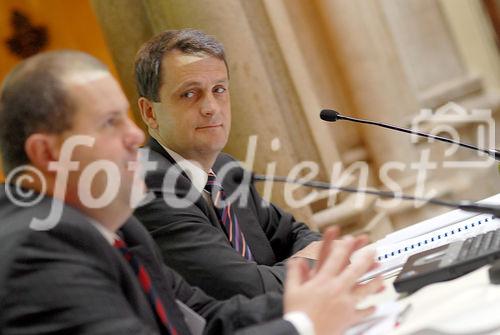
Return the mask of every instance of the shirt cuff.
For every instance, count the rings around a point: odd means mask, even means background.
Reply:
[[[299,335],[315,335],[314,326],[311,320],[306,313],[302,312],[291,312],[284,314],[283,319],[290,322],[296,329]]]

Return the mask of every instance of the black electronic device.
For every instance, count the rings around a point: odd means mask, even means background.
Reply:
[[[495,261],[500,258],[500,229],[496,229],[479,235],[438,247],[410,256],[394,282],[394,287],[397,292],[402,292],[411,293],[429,284],[454,279]]]

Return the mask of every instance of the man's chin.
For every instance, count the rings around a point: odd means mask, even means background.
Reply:
[[[218,153],[223,150],[227,143],[227,139],[226,137],[218,136],[217,137],[213,136],[206,139],[201,143],[204,143],[203,147],[206,149],[203,151],[209,152]]]
[[[143,180],[141,180],[132,184],[132,186],[130,189],[129,206],[133,209],[137,208],[146,198],[147,194],[147,189],[146,185]]]
[[[198,151],[204,153],[205,156],[212,155],[214,159],[219,155],[222,150],[223,150],[224,146],[211,146],[207,147],[203,148],[205,149]]]

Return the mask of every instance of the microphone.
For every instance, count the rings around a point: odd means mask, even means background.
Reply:
[[[498,161],[500,161],[500,151],[493,149],[486,149],[477,147],[469,144],[456,141],[445,137],[433,135],[404,128],[388,124],[346,116],[342,115],[338,112],[334,110],[329,109],[325,109],[320,112],[320,118],[325,121],[330,122],[334,122],[340,120],[346,120],[359,123],[374,125],[389,129],[407,133],[423,137],[434,139],[440,141],[458,145],[466,148],[484,153]]]
[[[460,201],[456,202],[443,200],[436,198],[417,197],[389,191],[383,191],[372,189],[355,188],[332,185],[329,183],[317,181],[304,181],[281,176],[269,176],[256,174],[249,172],[238,171],[240,172],[233,174],[233,181],[237,184],[241,184],[245,178],[245,174],[250,174],[250,183],[268,181],[275,182],[296,184],[313,188],[327,190],[334,190],[351,193],[362,193],[377,196],[383,198],[389,198],[423,202],[455,209],[460,209],[469,212],[484,214],[490,214],[500,219],[500,206],[491,204],[481,204],[469,201]]]

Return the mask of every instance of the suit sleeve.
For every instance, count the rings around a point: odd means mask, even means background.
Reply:
[[[39,234],[32,241],[19,247],[7,280],[6,291],[0,307],[2,311],[1,324],[2,334],[125,334],[156,334],[156,330],[152,329],[137,317],[137,311],[134,311],[120,290],[120,286],[110,273],[81,253],[79,254],[73,250],[69,253],[71,247],[60,240]]]
[[[309,229],[309,227],[303,223],[296,220],[293,216],[274,204],[263,200],[257,191],[253,183],[250,183],[249,188],[248,214],[260,225],[271,247],[277,262],[282,262],[314,241],[321,240],[321,235]],[[249,173],[232,157],[226,154],[221,154],[216,163],[218,169],[227,164],[234,164],[234,168],[229,169],[230,171],[224,181],[225,188],[227,185],[229,190],[234,190],[242,186],[237,183],[235,176],[245,175]]]
[[[286,212],[277,206],[262,199],[253,185],[250,186],[250,193],[253,201],[254,210],[257,214],[261,225],[269,241],[278,261],[283,261],[288,258],[314,241],[321,240],[321,235],[311,230],[303,223],[296,220],[291,214]]]
[[[199,208],[194,205],[186,209],[178,209],[168,206],[161,197],[157,197],[145,207],[139,208],[135,213],[149,230],[160,249],[166,264],[180,273],[192,285],[199,287],[212,296],[218,299],[225,299],[237,294],[253,297],[271,291],[282,292],[286,268],[282,262],[273,266],[261,265],[247,260],[229,246],[225,235],[221,230],[211,224],[208,218]]]
[[[171,284],[174,290],[176,298],[180,300],[207,320],[207,324],[204,334],[219,334],[224,335],[228,334],[249,335],[279,335],[281,334],[294,335],[298,333],[292,324],[282,319],[282,295],[275,293],[270,293],[256,297],[251,299],[238,295],[223,301],[219,301],[206,295],[198,288],[190,286],[181,276],[169,268],[165,267],[164,269],[166,277],[171,278]]]

